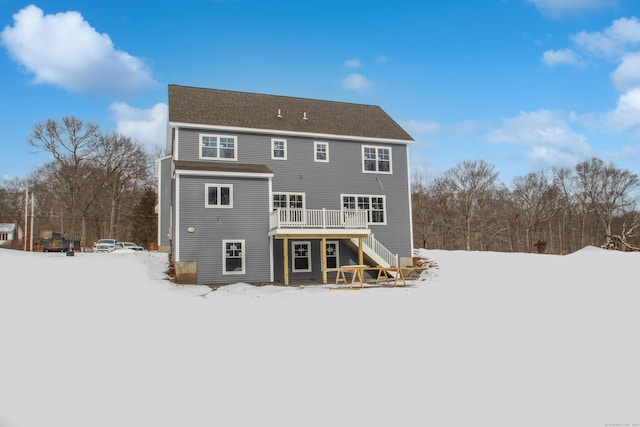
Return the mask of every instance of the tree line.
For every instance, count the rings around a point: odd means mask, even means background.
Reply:
[[[557,254],[567,254],[589,245],[610,247],[621,246],[636,248],[640,246],[640,216],[636,208],[636,197],[640,182],[637,175],[595,157],[577,164],[574,168],[553,168],[516,177],[509,188],[499,181],[494,166],[482,160],[461,162],[438,178],[428,181],[416,173],[412,177],[412,203],[414,230],[414,245],[434,249],[486,250],[510,252],[545,252]]]
[[[25,205],[31,197],[25,197],[25,189],[34,194],[34,235],[37,242],[41,230],[51,230],[81,241],[83,246],[89,246],[90,242],[102,238],[114,238],[120,240],[131,240],[147,248],[156,238],[156,218],[155,214],[156,192],[153,180],[153,157],[141,145],[128,137],[112,131],[102,131],[99,125],[69,115],[59,120],[49,119],[35,125],[28,140],[28,145],[34,149],[49,154],[51,159],[24,179],[17,178],[7,181],[0,189],[0,221],[17,223],[25,230],[29,224],[24,224]]]

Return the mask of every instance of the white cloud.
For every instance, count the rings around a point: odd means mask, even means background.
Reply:
[[[595,56],[602,56],[612,59],[618,58],[623,55],[632,48],[637,47],[640,43],[640,19],[633,17],[631,18],[621,18],[616,20],[602,32],[590,32],[582,31],[573,36],[572,40],[578,48]]]
[[[503,119],[502,126],[489,134],[488,139],[493,142],[509,143],[528,147],[527,155],[530,160],[547,165],[572,166],[590,155],[592,150],[588,145],[584,136],[573,131],[562,116],[547,110],[541,110],[533,112],[523,112],[514,118]]]
[[[400,120],[399,123],[408,133],[412,135],[425,134],[431,134],[438,133],[442,130],[442,126],[435,122],[431,121],[424,122],[420,122],[415,120],[404,121]]]
[[[363,65],[359,59],[350,59],[345,62],[345,67],[354,69],[359,68]]]
[[[359,93],[365,93],[370,91],[373,87],[373,83],[364,76],[360,74],[356,73],[352,73],[342,80],[342,86],[346,89],[355,91]]]
[[[100,93],[112,95],[126,95],[135,93],[142,89],[156,84],[148,68],[143,61],[115,48],[113,43],[108,35],[99,33],[85,21],[81,14],[74,11],[45,15],[41,9],[32,4],[13,15],[14,25],[5,27],[0,36],[0,43],[5,47],[12,58],[34,76],[34,83],[56,85],[75,93]]]
[[[640,88],[635,88],[621,95],[618,101],[615,109],[608,113],[605,120],[607,125],[614,130],[636,130],[640,129]]]
[[[624,55],[618,67],[611,74],[611,79],[618,90],[625,91],[633,88],[640,87],[640,52],[636,52]]]
[[[377,55],[375,59],[375,63],[380,64],[384,64],[388,62],[388,57],[384,55]]]
[[[551,50],[544,52],[542,60],[546,65],[551,66],[562,64],[585,65],[579,54],[582,58],[597,59],[604,59],[616,63],[617,67],[610,75],[611,81],[620,92],[627,91],[636,87],[640,87],[640,42],[640,21],[637,17],[621,18],[613,21],[611,25],[602,31],[587,32],[583,31],[574,35],[571,39],[576,49],[569,49]]]
[[[582,62],[574,51],[570,49],[562,49],[560,50],[549,50],[543,53],[542,62],[551,67],[559,65],[564,65],[583,66]]]
[[[117,125],[117,132],[129,137],[146,147],[148,151],[152,152],[159,147],[161,149],[165,147],[166,139],[168,107],[163,103],[158,103],[148,110],[134,108],[124,103],[113,103],[110,107]]]
[[[544,15],[554,18],[559,18],[568,15],[572,15],[586,12],[590,12],[611,7],[615,7],[619,2],[616,0],[527,0],[532,4]]]

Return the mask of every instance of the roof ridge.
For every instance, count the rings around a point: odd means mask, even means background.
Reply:
[[[247,95],[263,96],[267,97],[282,98],[304,100],[340,104],[347,104],[361,106],[365,106],[381,108],[378,104],[368,104],[345,101],[340,101],[307,97],[297,96],[280,95],[267,93],[245,91],[213,88],[206,88],[187,85],[169,84],[168,86],[180,87],[190,89],[214,91],[238,94]]]

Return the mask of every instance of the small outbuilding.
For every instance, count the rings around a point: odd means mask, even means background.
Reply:
[[[23,232],[21,227],[14,223],[0,223],[0,245],[11,245],[15,239],[22,240],[23,236]]]

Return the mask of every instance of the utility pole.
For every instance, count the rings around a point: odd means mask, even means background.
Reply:
[[[34,192],[31,187],[27,186],[25,189],[24,212],[24,251],[27,251],[27,242],[30,241],[29,250],[33,252],[34,235],[33,237],[34,225]],[[29,223],[29,203],[30,205],[31,212],[30,225]],[[29,199],[29,194],[31,195],[30,200]],[[32,230],[29,232],[29,228]]]
[[[27,251],[27,247],[28,227],[28,197],[29,187],[26,187],[25,190],[24,212],[24,234],[23,239],[24,247],[24,251]]]
[[[34,216],[35,218],[34,211],[34,191],[32,188],[31,193],[31,221],[30,226],[31,230],[30,241],[30,251],[33,252],[34,236]]]

